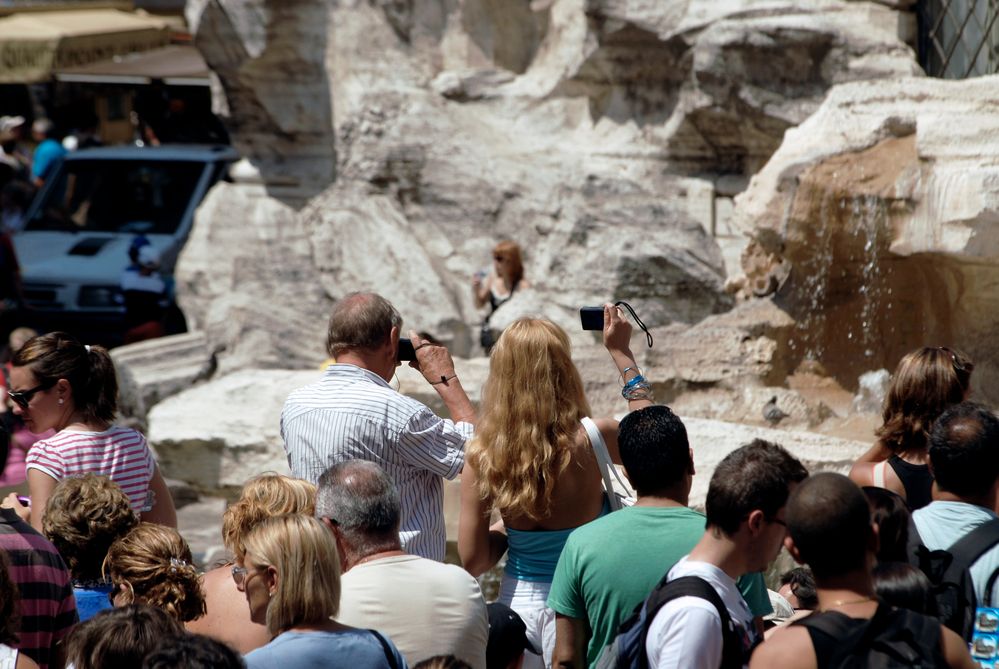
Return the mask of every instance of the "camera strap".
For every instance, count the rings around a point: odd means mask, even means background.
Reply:
[[[642,321],[632,307],[626,301],[617,301],[614,306],[622,306],[626,308],[640,328],[646,335],[649,349],[653,347],[653,338],[647,327]]]

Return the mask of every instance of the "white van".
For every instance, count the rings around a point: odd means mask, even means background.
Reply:
[[[130,264],[129,247],[141,236],[160,253],[162,275],[170,277],[177,257],[190,231],[195,210],[211,186],[226,175],[228,167],[239,155],[229,146],[174,146],[154,147],[107,147],[79,150],[66,155],[54,176],[47,181],[27,212],[25,229],[13,237],[20,264],[28,323],[42,330],[65,329],[87,341],[112,345],[120,342],[124,312],[119,287],[123,272]]]

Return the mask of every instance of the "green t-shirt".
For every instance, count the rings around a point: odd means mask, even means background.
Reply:
[[[671,567],[691,551],[705,531],[705,515],[685,507],[627,507],[575,529],[569,537],[558,561],[547,605],[559,614],[588,621],[592,634],[588,645],[587,662],[592,668],[605,646],[612,641],[618,627],[650,593]],[[764,616],[772,611],[762,574],[751,574],[739,579],[739,588],[754,616]]]

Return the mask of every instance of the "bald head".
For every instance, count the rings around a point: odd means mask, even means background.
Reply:
[[[328,518],[343,532],[375,538],[397,537],[400,519],[400,500],[398,491],[391,478],[377,463],[360,460],[350,460],[334,465],[319,478],[317,494],[316,515],[321,518]]]
[[[868,502],[860,488],[845,476],[829,472],[822,472],[811,476],[799,485],[788,501],[786,516],[789,533],[803,561],[809,565],[817,579],[834,577],[862,568],[867,564],[867,553],[871,546],[871,517]]]
[[[384,345],[389,338],[393,327],[401,328],[402,320],[397,310],[384,298],[374,293],[364,293],[354,292],[343,297],[335,304],[330,316],[327,341],[327,352],[335,359],[347,350],[374,350]]]

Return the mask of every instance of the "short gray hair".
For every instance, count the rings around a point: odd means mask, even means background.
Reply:
[[[319,478],[315,516],[329,519],[356,543],[367,543],[373,540],[393,538],[397,540],[400,520],[400,498],[398,490],[391,478],[382,467],[373,462],[354,459],[333,465]]]
[[[337,301],[330,316],[327,337],[327,350],[330,356],[335,358],[345,350],[354,349],[375,349],[382,345],[390,335],[392,327],[401,328],[402,319],[399,313],[389,301],[375,293],[352,292]]]

